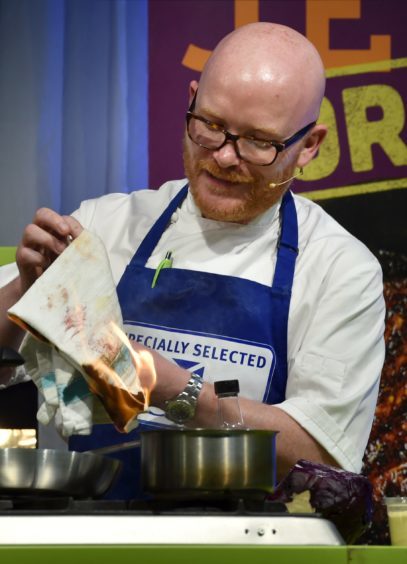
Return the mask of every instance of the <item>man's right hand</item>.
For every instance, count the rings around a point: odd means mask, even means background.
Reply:
[[[16,261],[20,275],[20,290],[22,295],[63,251],[68,245],[71,238],[75,239],[80,234],[83,229],[79,222],[70,216],[62,216],[50,209],[46,208],[41,208],[36,213],[31,224],[26,227],[23,233],[21,242],[17,249],[16,256]]]
[[[63,251],[68,246],[70,237],[75,238],[84,230],[77,220],[69,216],[62,216],[47,208],[41,208],[36,213],[32,223],[25,228],[21,242],[17,249],[16,260],[20,275],[0,289],[0,346],[7,346],[17,350],[25,333],[7,318],[7,310],[16,303],[34,282]],[[0,384],[8,385],[14,373],[11,368],[0,368]]]

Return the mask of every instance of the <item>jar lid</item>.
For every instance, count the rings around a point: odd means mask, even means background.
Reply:
[[[240,391],[239,382],[236,378],[235,380],[231,380],[215,381],[214,386],[214,390],[216,395],[220,397],[221,396],[226,397],[224,396],[229,396],[238,395],[239,391]]]

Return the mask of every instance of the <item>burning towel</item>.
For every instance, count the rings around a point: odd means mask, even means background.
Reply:
[[[26,361],[26,368],[45,400],[38,413],[39,421],[46,422],[54,418],[63,435],[90,432],[94,407],[98,402],[93,401],[96,395],[111,420],[120,431],[128,431],[136,417],[145,408],[145,396],[137,375],[135,353],[121,329],[123,324],[120,308],[105,247],[96,235],[84,230],[52,264],[24,295],[8,312],[9,318],[33,335],[37,339],[27,338],[21,352]]]

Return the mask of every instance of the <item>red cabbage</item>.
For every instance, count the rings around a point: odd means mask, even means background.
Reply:
[[[285,503],[292,501],[294,495],[308,490],[310,494],[310,503],[315,512],[334,523],[346,543],[351,544],[363,533],[371,521],[372,513],[372,487],[367,478],[361,475],[327,465],[315,463],[300,459],[290,470],[286,477],[280,482],[273,493],[268,496],[269,500]]]

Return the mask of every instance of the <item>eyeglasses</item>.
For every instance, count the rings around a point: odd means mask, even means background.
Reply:
[[[253,136],[245,136],[232,134],[221,126],[193,112],[197,93],[196,92],[186,116],[187,132],[190,139],[196,144],[204,148],[211,150],[219,150],[230,140],[233,144],[236,152],[239,158],[250,164],[265,166],[269,166],[274,163],[279,153],[298,141],[306,135],[315,125],[315,121],[309,124],[297,132],[289,138],[281,142],[257,138]]]

